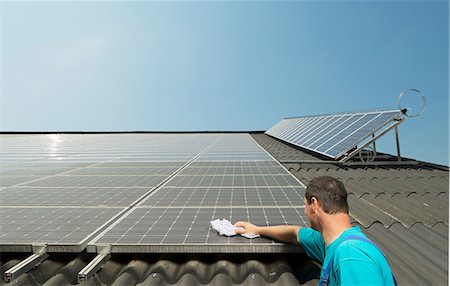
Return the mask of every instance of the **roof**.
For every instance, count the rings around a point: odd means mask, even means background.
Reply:
[[[317,176],[327,175],[340,179],[344,184],[349,194],[348,199],[352,221],[354,225],[359,225],[362,229],[385,253],[400,285],[448,285],[448,247],[449,187],[449,170],[441,170],[432,165],[424,163],[416,165],[390,165],[390,161],[381,166],[347,165],[329,164],[282,142],[263,134],[253,134],[254,139],[279,161],[298,161],[298,163],[287,163],[283,164],[287,169],[305,184]],[[321,162],[311,162],[316,159]]]
[[[449,171],[426,163],[415,165],[393,165],[373,166],[332,164],[324,161],[320,158],[261,133],[253,133],[253,138],[276,159],[280,161],[293,175],[306,184],[314,177],[322,175],[330,175],[343,181],[349,193],[350,214],[354,225],[358,225],[383,250],[387,257],[399,283],[406,285],[448,285],[448,199]],[[320,265],[308,258],[305,253],[271,255],[267,254],[237,255],[168,254],[152,255],[116,254],[89,280],[83,285],[317,285],[320,269]],[[35,268],[18,277],[16,281],[7,284],[1,280],[0,285],[76,285],[78,272],[94,258],[94,254],[84,252],[79,254],[52,254]],[[2,253],[0,257],[1,266],[0,270],[1,274],[24,259],[27,255],[23,253]]]

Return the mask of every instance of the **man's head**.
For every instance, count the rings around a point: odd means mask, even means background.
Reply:
[[[305,213],[312,228],[320,231],[321,227],[320,213],[331,215],[342,213],[348,214],[349,208],[347,201],[347,193],[343,183],[329,176],[315,177],[307,186],[305,194]]]
[[[306,189],[305,196],[307,203],[311,205],[314,196],[325,213],[329,214],[344,213],[348,214],[349,208],[347,201],[347,192],[342,182],[334,178],[327,176],[321,176],[313,179],[308,185]]]

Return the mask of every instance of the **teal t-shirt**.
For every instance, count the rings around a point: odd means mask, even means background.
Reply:
[[[333,262],[328,285],[395,285],[390,267],[383,254],[374,246],[367,242],[356,240],[347,240],[342,242],[346,236],[351,235],[365,236],[361,231],[359,227],[354,227],[347,230],[327,247],[320,233],[310,228],[301,228],[298,234],[298,239],[300,243],[311,258],[315,259],[323,264],[321,274],[321,278],[334,252]]]

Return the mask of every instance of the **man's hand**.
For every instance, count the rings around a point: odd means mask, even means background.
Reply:
[[[259,227],[252,224],[248,222],[240,221],[237,222],[233,225],[236,227],[244,228],[235,230],[235,233],[238,234],[243,234],[247,233],[260,234],[259,231],[258,233]]]
[[[301,227],[300,226],[286,225],[270,226],[262,227],[256,226],[248,222],[239,221],[234,224],[235,227],[242,227],[243,229],[234,231],[236,234],[240,234],[251,233],[260,235],[265,236],[278,241],[283,242],[294,243],[298,243],[297,236],[298,238],[298,233]]]

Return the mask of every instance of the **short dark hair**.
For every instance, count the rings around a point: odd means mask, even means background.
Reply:
[[[345,213],[349,213],[349,207],[347,201],[347,192],[342,182],[332,177],[328,176],[321,176],[313,179],[308,185],[305,192],[305,197],[309,205],[312,201],[312,197],[315,197],[324,211],[328,214]]]

